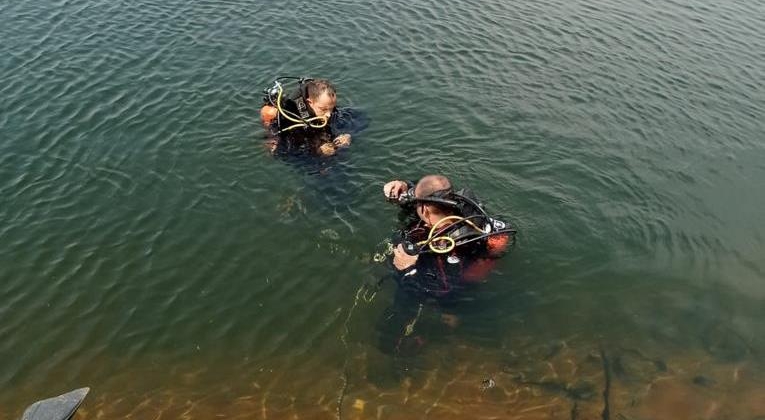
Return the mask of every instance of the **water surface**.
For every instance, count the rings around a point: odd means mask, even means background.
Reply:
[[[201,418],[540,418],[756,418],[764,415],[765,229],[763,225],[765,70],[765,7],[755,2],[524,2],[323,2],[177,2],[79,0],[48,2],[0,2],[0,372],[0,418],[17,418],[30,402],[83,386],[93,387],[80,418]],[[426,308],[416,330],[425,343],[418,351],[396,357],[382,350],[385,311],[393,302],[395,285],[387,281],[372,301],[356,298],[360,285],[384,277],[387,268],[371,260],[395,227],[396,211],[381,200],[381,184],[392,178],[415,179],[425,173],[446,173],[458,186],[470,186],[494,212],[508,217],[520,227],[519,243],[469,304],[455,308],[460,325],[446,328],[437,309]],[[346,153],[319,164],[323,171],[274,159],[264,150],[257,114],[262,90],[278,75],[307,75],[335,80],[342,105],[361,109],[371,122]]]

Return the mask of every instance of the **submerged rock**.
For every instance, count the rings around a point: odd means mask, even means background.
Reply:
[[[615,377],[621,380],[631,382],[646,382],[652,380],[658,373],[667,371],[666,363],[662,361],[657,361],[644,355],[640,352],[636,350],[624,350],[615,354],[611,358],[611,368]]]
[[[748,342],[736,332],[728,327],[720,325],[715,325],[706,332],[702,338],[702,342],[707,352],[722,361],[729,362],[735,362],[743,360],[750,352]]]
[[[698,375],[693,378],[693,383],[700,386],[707,387],[713,386],[716,382],[712,379],[702,375]]]
[[[340,234],[336,231],[332,229],[322,229],[320,232],[321,236],[332,240],[339,240],[340,238]]]

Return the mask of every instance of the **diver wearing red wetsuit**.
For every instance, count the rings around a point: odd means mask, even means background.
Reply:
[[[453,191],[450,181],[442,175],[428,175],[419,180],[416,184],[399,181],[391,181],[384,186],[384,193],[388,199],[398,202],[408,217],[399,242],[394,250],[393,264],[397,271],[399,284],[406,290],[429,297],[441,298],[452,294],[468,284],[482,281],[492,269],[496,261],[513,241],[515,232],[508,224],[489,216],[473,195],[465,190]]]

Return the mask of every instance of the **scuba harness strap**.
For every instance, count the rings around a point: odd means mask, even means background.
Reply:
[[[308,99],[308,88],[307,83],[314,79],[308,78],[302,78],[298,80],[299,90],[298,88],[298,93],[294,98],[290,98],[295,102],[299,115],[304,121],[312,116],[305,102],[306,99]]]

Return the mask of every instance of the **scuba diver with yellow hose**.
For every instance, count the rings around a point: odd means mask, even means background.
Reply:
[[[338,150],[349,146],[351,142],[351,134],[347,132],[339,132],[336,90],[328,80],[307,78],[281,77],[276,79],[273,86],[264,90],[264,103],[260,111],[261,119],[270,136],[267,145],[273,154],[304,153],[326,156],[334,155]],[[293,80],[297,83],[297,88],[290,92],[286,91],[286,85]]]
[[[472,286],[485,280],[499,259],[514,243],[516,230],[508,223],[489,215],[475,196],[468,190],[454,190],[449,179],[441,175],[426,175],[416,183],[399,180],[390,181],[383,186],[385,198],[401,207],[400,217],[404,225],[393,241],[393,276],[398,284],[393,302],[379,324],[380,336],[380,350],[402,356],[411,356],[419,352],[431,331],[445,327],[452,329],[457,326],[459,320],[455,312],[459,303],[474,300],[463,292]]]
[[[440,175],[427,175],[415,183],[397,180],[389,182],[382,188],[386,198],[399,203],[411,219],[402,231],[400,240],[393,252],[393,265],[397,271],[400,285],[419,294],[440,298],[456,291],[467,284],[479,282],[489,274],[497,259],[514,241],[515,230],[508,224],[487,214],[482,205],[468,190],[454,191],[448,178]]]

